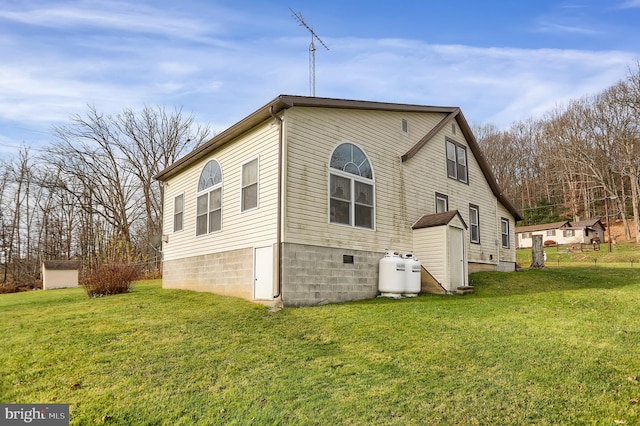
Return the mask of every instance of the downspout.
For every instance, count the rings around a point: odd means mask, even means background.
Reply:
[[[501,230],[502,224],[501,217],[499,211],[499,202],[498,197],[496,197],[495,204],[495,217],[497,221],[497,236],[496,240],[497,260],[496,269],[499,270],[501,261],[501,238],[502,228]]]
[[[281,237],[282,227],[281,223],[282,219],[282,190],[283,147],[283,121],[274,111],[273,105],[271,105],[269,111],[273,118],[275,119],[279,126],[278,157],[278,175],[277,206],[277,240],[276,244],[278,261],[277,262],[277,286],[278,290],[276,295],[273,296],[273,299],[282,298],[282,265],[283,261],[282,256],[282,239]]]

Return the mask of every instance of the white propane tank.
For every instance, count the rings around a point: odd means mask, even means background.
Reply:
[[[379,263],[379,289],[381,296],[386,297],[399,298],[404,291],[405,293],[405,261],[396,253],[391,251],[387,251]]]
[[[404,258],[405,268],[404,277],[405,275],[405,287],[403,292],[403,296],[408,297],[415,297],[420,293],[421,287],[421,263],[414,257],[412,253],[407,253]]]

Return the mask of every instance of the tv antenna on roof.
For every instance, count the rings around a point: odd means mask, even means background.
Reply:
[[[309,48],[309,77],[310,95],[315,97],[315,55],[316,47],[315,49],[314,39],[318,41],[326,50],[329,50],[328,46],[326,45],[314,31],[304,20],[303,15],[299,12],[295,12],[293,9],[289,8],[292,13],[294,17],[299,23],[300,26],[304,26],[311,34],[311,42]]]

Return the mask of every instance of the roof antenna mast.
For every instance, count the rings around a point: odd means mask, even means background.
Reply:
[[[309,76],[310,96],[315,97],[316,93],[315,88],[315,55],[316,47],[315,49],[314,39],[318,41],[326,50],[329,50],[328,46],[326,45],[314,31],[304,20],[302,14],[299,12],[295,12],[293,9],[289,8],[293,15],[296,20],[298,21],[300,26],[304,26],[311,34],[311,42],[309,46]]]

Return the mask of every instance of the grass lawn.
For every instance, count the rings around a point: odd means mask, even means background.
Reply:
[[[89,299],[81,288],[0,295],[0,403],[69,403],[71,424],[152,425],[234,424],[357,425],[475,425],[640,424],[640,268],[556,267],[512,273],[481,273],[470,276],[477,292],[468,296],[428,296],[399,300],[380,299],[307,308],[290,308],[275,312],[243,300],[204,293],[161,289],[159,281],[138,282],[128,294]]]

